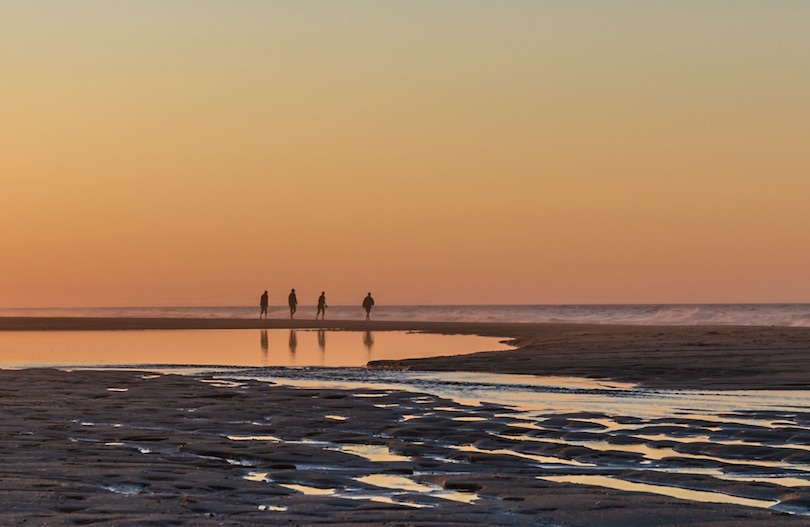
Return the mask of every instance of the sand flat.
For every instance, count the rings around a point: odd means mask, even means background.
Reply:
[[[599,453],[552,443],[525,446],[507,436],[513,429],[504,409],[486,406],[472,408],[418,393],[382,391],[360,395],[349,391],[282,387],[256,381],[208,382],[214,379],[124,371],[65,371],[33,369],[0,371],[0,463],[0,515],[3,525],[190,525],[209,526],[266,525],[596,525],[605,526],[694,525],[733,526],[810,525],[809,518],[747,506],[689,501],[665,496],[542,480],[539,476],[556,474],[554,467],[538,461],[541,450],[588,465]],[[798,490],[781,491],[767,486],[745,500],[770,502],[805,500],[808,493]],[[608,476],[628,479],[625,471],[613,471]],[[718,492],[735,492],[732,485],[712,489]],[[456,420],[460,412],[480,419]],[[525,450],[521,456],[512,454],[514,448]]]
[[[807,389],[810,385],[810,328],[798,327],[724,326],[632,326],[561,324],[346,321],[219,319],[174,318],[170,319],[141,318],[0,317],[0,331],[51,330],[260,329],[319,329],[366,331],[421,331],[450,334],[470,334],[499,337],[509,340],[518,350],[445,357],[409,360],[396,364],[377,363],[382,366],[441,371],[466,371],[601,378],[636,383],[651,387],[709,389]]]
[[[786,512],[807,511],[810,497],[804,473],[794,473],[790,487],[757,481],[766,463],[810,463],[808,452],[784,447],[786,437],[801,447],[809,414],[772,412],[773,426],[757,427],[673,417],[648,423],[632,416],[568,415],[547,415],[540,428],[525,428],[510,417],[512,409],[489,406],[471,407],[429,395],[391,390],[365,391],[290,388],[250,380],[224,381],[213,378],[126,371],[67,371],[30,369],[0,371],[0,512],[3,525],[406,525],[596,525],[603,526],[696,525],[729,526],[810,525],[810,517]],[[498,336],[513,341],[518,350],[405,361],[398,368],[587,376],[625,380],[655,387],[797,389],[806,387],[809,333],[805,328],[675,327],[633,327],[515,324],[470,324],[300,321],[295,326],[383,331],[389,329]],[[4,330],[290,328],[290,321],[107,319],[0,319]],[[654,489],[660,485],[728,496],[731,503],[714,503],[565,482],[565,474],[593,475],[626,487]],[[669,463],[730,474],[728,478],[639,470],[654,449]],[[779,510],[733,504],[735,495],[742,503],[779,504]],[[602,424],[610,418],[629,425],[622,433]],[[761,454],[768,458],[754,465],[745,461]],[[694,436],[677,441],[687,431]]]

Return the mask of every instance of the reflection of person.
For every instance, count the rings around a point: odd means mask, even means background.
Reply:
[[[297,306],[298,301],[295,293],[295,289],[292,289],[288,297],[288,302],[290,310],[290,318],[292,319],[295,312],[296,312]]]
[[[374,340],[373,333],[370,331],[366,331],[363,338],[363,342],[369,353],[371,353],[372,349],[374,345]]]
[[[325,353],[326,341],[325,331],[323,330],[318,330],[317,334],[318,342],[319,347],[322,353]]]
[[[288,346],[289,346],[289,350],[291,355],[295,355],[297,347],[297,335],[295,330],[290,330]]]
[[[370,291],[363,301],[362,306],[366,312],[366,320],[370,320],[370,314],[371,310],[375,303],[372,297]]]
[[[260,302],[260,317],[261,319],[263,314],[265,319],[267,318],[268,299],[268,295],[267,291],[263,291],[265,292],[261,295]]]
[[[325,292],[322,292],[318,299],[317,307],[316,320],[317,320],[319,315],[321,315],[322,320],[325,319],[325,310],[327,306],[325,296]]]
[[[267,363],[267,359],[269,348],[269,343],[268,334],[267,330],[262,330],[260,333],[260,344],[262,352],[263,362]]]

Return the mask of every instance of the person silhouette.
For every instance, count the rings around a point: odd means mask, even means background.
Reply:
[[[288,303],[290,310],[290,318],[292,319],[297,309],[297,305],[298,301],[295,293],[295,289],[292,289],[288,297]]]
[[[260,318],[261,320],[263,314],[265,319],[267,318],[268,298],[268,293],[269,292],[265,291],[264,292],[261,296],[260,301]]]
[[[366,320],[370,320],[370,314],[371,310],[375,303],[372,297],[370,291],[363,301],[362,306],[366,312]]]
[[[325,296],[325,292],[322,292],[318,299],[317,307],[316,320],[318,319],[318,315],[321,315],[322,320],[326,319],[325,318],[325,310],[327,306]]]

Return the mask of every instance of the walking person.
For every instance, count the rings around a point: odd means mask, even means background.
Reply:
[[[322,320],[326,319],[325,318],[325,310],[327,306],[326,303],[325,292],[322,292],[318,299],[317,307],[316,320],[320,314]]]
[[[292,289],[288,297],[288,303],[290,310],[290,317],[292,320],[297,308],[298,303],[295,291],[295,289]]]
[[[375,303],[370,291],[363,301],[362,306],[366,312],[366,320],[370,320],[370,314],[371,310]]]
[[[260,320],[263,315],[265,319],[267,318],[268,298],[268,291],[263,291],[265,292],[261,295],[260,302]]]

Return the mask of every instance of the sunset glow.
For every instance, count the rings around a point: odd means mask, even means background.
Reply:
[[[266,288],[272,304],[283,304],[291,287],[309,305],[326,289],[331,304],[358,304],[369,290],[383,304],[506,303],[810,302],[810,147],[810,3],[798,1],[562,2],[407,1],[287,2],[139,1],[11,2],[0,3],[0,145],[2,252],[0,263],[0,306],[240,305],[255,303]]]

